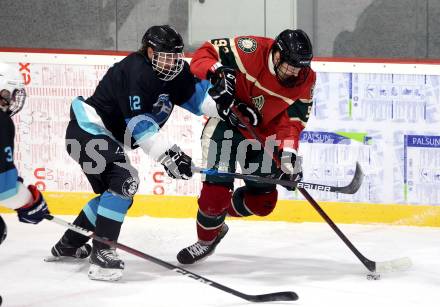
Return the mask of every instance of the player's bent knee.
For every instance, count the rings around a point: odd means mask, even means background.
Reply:
[[[241,187],[234,192],[232,209],[234,209],[234,213],[239,216],[251,216],[249,215],[265,216],[269,215],[274,209],[276,205],[278,194],[276,188],[264,191],[255,189],[250,189],[247,187]],[[230,212],[230,215],[235,215]]]
[[[276,205],[278,193],[276,189],[271,191],[264,194],[260,194],[256,195],[251,193],[245,195],[245,202],[252,205],[250,209],[255,215],[260,216],[266,216],[273,212]]]
[[[200,211],[209,216],[217,216],[223,214],[231,204],[232,193],[229,186],[215,183],[204,182],[202,188],[198,202],[199,207]]]

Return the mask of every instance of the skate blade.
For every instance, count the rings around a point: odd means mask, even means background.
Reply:
[[[91,280],[110,281],[116,281],[122,278],[123,273],[123,269],[114,269],[102,268],[94,264],[91,264],[88,272],[88,276]]]
[[[84,258],[79,258],[68,256],[56,256],[50,255],[43,258],[44,263],[45,262],[80,262],[86,259]]]
[[[61,260],[61,257],[50,255],[51,256],[47,256],[43,258],[43,261],[46,262],[57,262]]]

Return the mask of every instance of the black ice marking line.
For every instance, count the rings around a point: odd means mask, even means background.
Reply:
[[[117,242],[110,241],[96,235],[92,232],[61,219],[50,215],[45,215],[46,219],[63,226],[78,233],[89,237],[95,240],[119,249],[131,254],[152,262],[182,275],[197,281],[246,300],[252,302],[290,301],[294,301],[298,300],[298,296],[295,292],[289,291],[271,293],[255,295],[251,295],[243,293],[189,271],[157,258]]]

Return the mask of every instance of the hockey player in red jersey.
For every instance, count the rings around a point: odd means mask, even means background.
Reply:
[[[39,223],[44,217],[44,215],[49,213],[47,205],[42,195],[35,186],[29,185],[28,187],[24,186],[22,178],[18,176],[18,172],[14,164],[14,145],[15,127],[11,117],[22,109],[26,98],[26,94],[22,78],[17,71],[12,71],[8,65],[0,63],[0,68],[0,205],[12,209],[16,211],[21,222],[35,224]],[[0,245],[7,236],[7,228],[5,223],[0,215]]]
[[[203,44],[195,53],[191,62],[191,70],[198,78],[210,80],[213,86],[209,91],[216,103],[220,119],[211,117],[205,125],[201,140],[202,144],[203,163],[207,166],[221,171],[234,172],[238,161],[243,171],[262,176],[270,176],[284,180],[299,181],[302,177],[301,159],[297,155],[299,137],[308,120],[312,105],[312,97],[316,76],[310,66],[313,55],[311,42],[304,30],[287,30],[280,33],[275,39],[252,36],[242,36],[233,38],[214,39]],[[227,234],[228,228],[224,222],[226,216],[240,217],[253,215],[266,216],[272,212],[277,202],[277,186],[249,181],[245,181],[245,185],[234,190],[233,179],[206,175],[198,201],[197,226],[198,242],[181,250],[176,257],[181,264],[192,264],[212,254],[220,241]],[[251,143],[252,136],[240,123],[232,110],[233,105],[264,140],[268,145],[272,141],[272,148],[281,161],[280,170],[257,142]]]

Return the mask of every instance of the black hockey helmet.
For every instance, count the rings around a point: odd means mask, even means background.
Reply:
[[[167,25],[163,25],[159,26],[152,26],[146,31],[142,39],[142,45],[141,52],[146,55],[148,54],[148,47],[151,47],[153,51],[153,55],[151,59],[152,68],[156,73],[158,78],[164,81],[169,81],[175,78],[182,70],[184,65],[183,52],[184,43],[180,34],[173,28]]]
[[[280,61],[275,66],[275,71],[279,80],[282,85],[290,87],[292,86],[299,85],[300,78],[304,82],[307,75],[304,76],[304,72],[308,74],[313,56],[312,44],[307,34],[303,30],[297,29],[296,30],[286,29],[279,34],[275,39],[275,41],[272,47],[272,55],[277,51],[280,53]],[[279,69],[283,62],[298,68],[303,68],[301,75],[303,76],[293,77],[294,76],[284,79],[280,78],[280,73]]]
[[[168,25],[162,25],[158,26],[153,26],[148,29],[145,33],[142,39],[142,43],[143,47],[151,47],[155,52],[178,53],[182,53],[184,46],[183,40],[180,34],[173,28]]]

